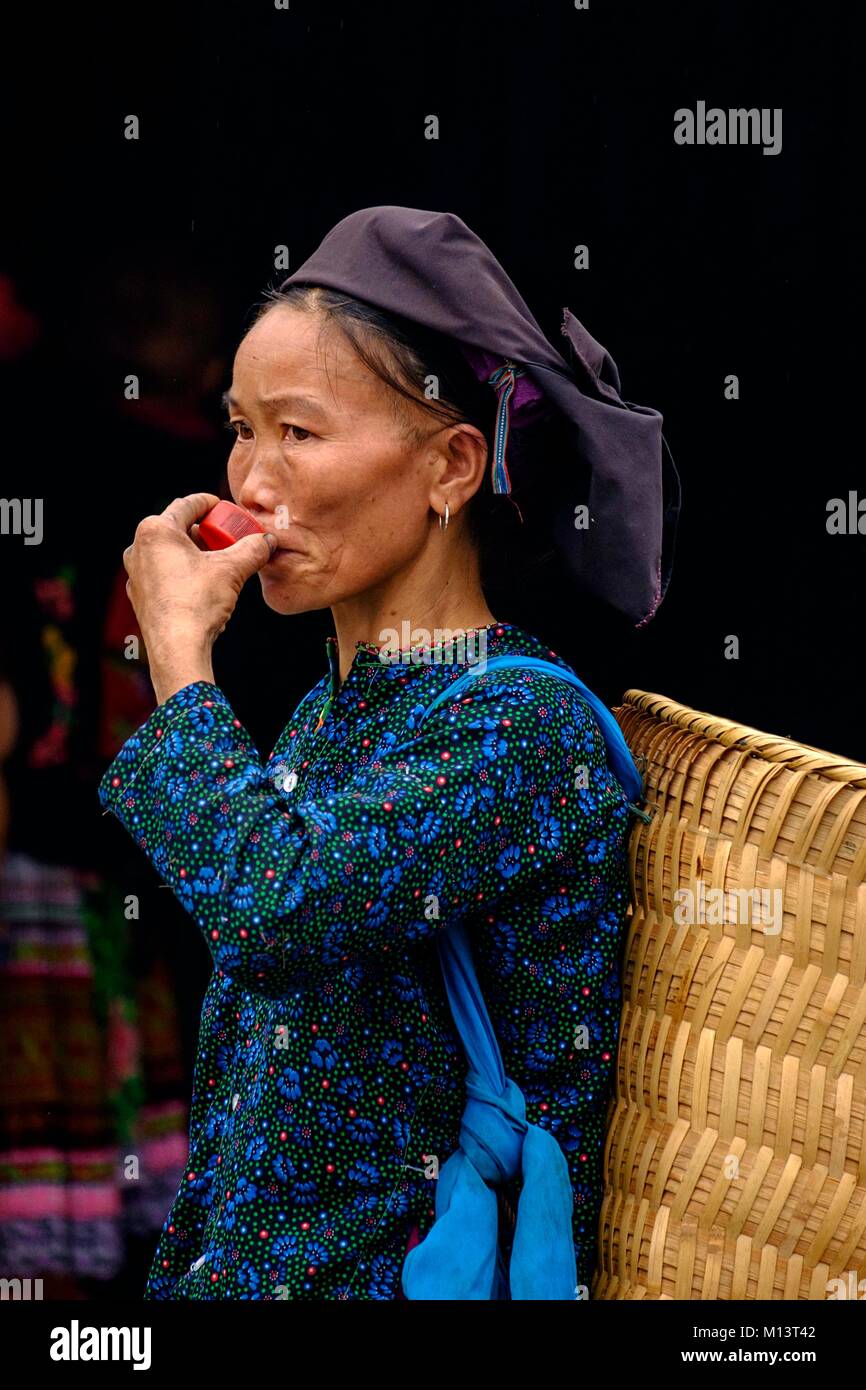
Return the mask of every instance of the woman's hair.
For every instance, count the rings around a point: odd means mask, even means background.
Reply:
[[[520,516],[522,462],[537,446],[552,442],[550,420],[509,434],[508,456],[513,496],[494,494],[490,477],[497,398],[493,387],[476,376],[457,340],[333,289],[300,283],[281,289],[269,289],[255,309],[253,324],[276,305],[286,305],[304,311],[317,311],[342,330],[360,360],[396,393],[395,409],[409,439],[416,444],[423,432],[409,410],[401,407],[401,397],[445,423],[468,422],[480,430],[488,445],[488,463],[482,483],[469,503],[469,530],[479,549],[483,587],[492,588],[521,569],[520,552],[526,569],[546,557],[532,554]],[[435,397],[426,396],[432,379],[435,384]]]

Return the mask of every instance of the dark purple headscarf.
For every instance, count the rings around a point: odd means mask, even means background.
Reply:
[[[509,428],[516,430],[535,417],[543,398],[572,422],[575,453],[589,468],[588,495],[567,497],[555,520],[552,540],[575,580],[640,627],[651,619],[663,599],[670,578],[681,497],[679,476],[662,434],[662,416],[654,409],[622,400],[618,368],[606,350],[565,307],[561,329],[571,345],[571,365],[554,349],[503,268],[483,241],[457,215],[389,205],[358,210],[336,224],[313,254],[281,284],[309,283],[335,289],[459,340],[475,372],[497,392],[499,403],[492,470],[495,491],[511,491],[505,455]],[[575,509],[582,504],[589,506],[589,529],[575,528]],[[544,458],[532,461],[538,473],[526,486],[544,486]]]

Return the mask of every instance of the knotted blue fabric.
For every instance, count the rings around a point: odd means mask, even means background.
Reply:
[[[505,1074],[501,1053],[480,989],[464,924],[455,918],[443,931],[438,947],[447,996],[468,1062],[466,1082],[467,1100],[460,1127],[459,1147],[440,1168],[436,1190],[434,1224],[424,1239],[405,1256],[402,1274],[402,1290],[409,1300],[574,1300],[577,1295],[573,1221],[573,1191],[565,1155],[551,1133],[526,1120],[525,1098],[519,1086]],[[424,713],[453,696],[479,674],[504,665],[546,670],[575,685],[594,711],[605,740],[609,765],[637,811],[636,801],[643,798],[642,780],[614,715],[572,671],[533,657],[492,657],[479,672],[470,670],[440,693]],[[510,1259],[507,1267],[499,1244],[497,1186],[518,1177],[522,1180]]]

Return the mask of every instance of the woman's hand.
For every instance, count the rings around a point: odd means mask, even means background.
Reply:
[[[177,690],[197,679],[212,681],[211,648],[233,613],[241,588],[270,558],[277,543],[275,536],[249,535],[223,551],[209,552],[198,539],[197,522],[221,499],[212,494],[198,493],[175,499],[161,514],[144,517],[137,527],[133,543],[124,551],[123,559],[128,578],[126,588],[138,620],[146,650],[153,687],[160,705]]]

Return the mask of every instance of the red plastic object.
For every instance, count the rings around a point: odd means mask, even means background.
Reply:
[[[209,550],[220,550],[228,547],[249,534],[264,534],[265,528],[246,511],[233,503],[226,501],[219,501],[204,517],[199,524],[199,536]]]

